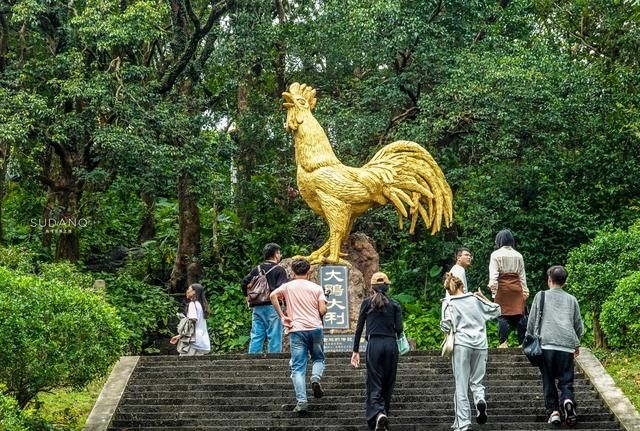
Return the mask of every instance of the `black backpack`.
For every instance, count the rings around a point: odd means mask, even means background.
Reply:
[[[267,280],[266,275],[278,266],[276,264],[266,272],[258,265],[257,269],[259,274],[255,275],[247,286],[248,303],[253,306],[262,304],[266,302],[270,302],[270,295],[271,291]]]

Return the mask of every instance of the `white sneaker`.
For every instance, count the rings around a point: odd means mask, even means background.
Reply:
[[[559,412],[558,411],[554,411],[554,413],[553,411],[549,417],[548,422],[549,423],[555,425],[560,425],[561,423],[561,417]]]
[[[388,417],[383,413],[379,413],[377,417],[375,431],[384,431],[388,430],[388,422],[389,424]]]

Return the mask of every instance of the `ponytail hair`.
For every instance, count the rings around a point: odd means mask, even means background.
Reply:
[[[464,284],[462,280],[449,272],[445,273],[444,287],[446,291],[451,295],[458,290],[464,290]]]
[[[196,300],[199,301],[202,307],[205,320],[208,319],[210,311],[209,309],[209,305],[204,292],[204,287],[200,284],[191,284],[190,288],[191,286],[196,293]]]
[[[388,292],[389,284],[384,283],[379,284],[372,284],[371,286],[375,293],[371,301],[370,306],[370,311],[383,311],[385,306],[389,301],[386,295],[387,290]]]

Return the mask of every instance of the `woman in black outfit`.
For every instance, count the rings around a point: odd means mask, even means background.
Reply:
[[[390,282],[387,275],[381,272],[377,272],[372,276],[371,285],[373,296],[364,299],[361,305],[355,334],[351,364],[357,368],[360,364],[359,345],[361,336],[366,322],[366,336],[367,342],[366,351],[367,375],[366,388],[367,392],[366,407],[366,415],[369,429],[379,431],[388,430],[388,420],[391,398],[395,382],[399,353],[396,341],[403,331],[402,314],[399,303],[386,297]]]

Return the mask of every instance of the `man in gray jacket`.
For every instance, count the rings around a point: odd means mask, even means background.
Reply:
[[[584,331],[579,305],[575,297],[568,293],[564,289],[567,277],[567,272],[563,266],[553,266],[547,270],[549,291],[540,292],[535,296],[529,316],[527,331],[528,335],[540,334],[543,353],[543,359],[540,369],[542,376],[545,405],[549,418],[548,422],[557,425],[561,423],[561,409],[567,426],[573,426],[577,423],[575,398],[573,389],[574,373],[574,357],[579,355],[580,340]],[[538,327],[538,315],[542,310],[542,316],[540,327]],[[558,387],[561,393],[559,398],[555,383],[558,379]],[[544,294],[543,310],[539,309]]]

